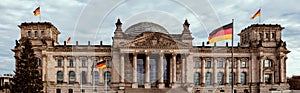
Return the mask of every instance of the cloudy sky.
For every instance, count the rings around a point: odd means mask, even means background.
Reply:
[[[114,24],[119,17],[123,24],[123,30],[136,23],[145,21],[149,22],[153,22],[163,26],[171,33],[181,33],[183,21],[187,18],[191,25],[190,28],[194,38],[193,45],[201,45],[201,43],[207,41],[207,37],[209,32],[218,27],[231,22],[234,18],[235,32],[235,42],[239,41],[237,34],[244,28],[252,24],[258,23],[258,17],[254,20],[250,20],[250,18],[261,6],[261,23],[270,24],[279,24],[284,27],[282,39],[287,42],[287,48],[292,52],[288,55],[287,66],[287,76],[300,75],[300,63],[296,61],[300,60],[300,53],[296,52],[300,50],[300,45],[296,39],[300,34],[300,18],[300,8],[296,8],[300,2],[299,0],[54,0],[1,0],[0,7],[1,15],[0,20],[0,59],[0,74],[9,73],[13,73],[14,68],[14,61],[12,49],[15,43],[14,40],[18,40],[20,37],[20,29],[16,26],[24,22],[34,22],[39,21],[39,17],[33,16],[33,10],[39,6],[41,7],[41,21],[46,21],[51,22],[58,28],[61,33],[59,37],[60,44],[69,37],[72,37],[72,44],[79,40],[79,44],[87,44],[87,41],[91,41],[92,44],[99,44],[100,40],[105,44],[111,44],[111,38],[115,29],[115,25]]]

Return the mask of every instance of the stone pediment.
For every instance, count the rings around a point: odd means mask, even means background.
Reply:
[[[144,32],[137,36],[132,40],[129,43],[121,44],[121,47],[138,48],[181,48],[188,47],[188,45],[182,42],[172,39],[169,35],[158,32]]]

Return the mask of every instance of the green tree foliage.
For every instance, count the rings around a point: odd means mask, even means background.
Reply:
[[[42,93],[43,88],[43,84],[41,74],[38,69],[38,65],[37,60],[39,59],[35,57],[34,50],[32,49],[32,45],[30,41],[27,39],[25,39],[24,42],[22,42],[20,47],[22,48],[20,56],[15,56],[16,61],[16,65],[15,76],[14,76],[12,81],[11,88],[10,88],[12,93]]]

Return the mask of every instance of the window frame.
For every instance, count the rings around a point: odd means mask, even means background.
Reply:
[[[57,67],[62,67],[63,66],[62,61],[62,59],[58,59],[57,62]]]
[[[39,35],[38,31],[35,31],[34,33],[34,37],[38,37]]]
[[[263,61],[263,65],[265,68],[272,67],[272,61],[270,59],[266,59]]]
[[[247,66],[247,62],[246,61],[242,61],[241,64],[241,68],[246,68]],[[244,64],[243,65],[243,63],[244,63]]]
[[[74,71],[70,71],[69,74],[69,84],[75,84],[76,80],[76,73]],[[74,77],[73,75],[74,72]]]
[[[199,72],[195,72],[194,75],[194,85],[200,85],[200,73]]]
[[[210,72],[207,72],[205,75],[205,84],[208,85],[212,85],[212,76]]]
[[[74,61],[75,60],[71,59],[69,61],[69,67],[75,67]]]
[[[211,61],[206,61],[206,65],[205,63],[206,68],[211,68],[212,66],[211,65]]]
[[[242,82],[239,82],[243,85],[246,85],[247,83],[247,76],[246,72],[242,72],[240,77],[240,81]]]
[[[195,61],[194,66],[196,68],[200,68],[200,62],[199,61]]]
[[[222,61],[218,61],[218,68],[224,68],[224,62]]]
[[[64,71],[57,71],[56,78],[57,84],[62,84],[63,82],[63,77],[64,79],[63,72]]]

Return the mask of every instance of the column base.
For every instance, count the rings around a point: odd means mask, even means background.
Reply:
[[[132,88],[138,88],[138,83],[133,83],[132,86]]]
[[[150,83],[145,83],[144,86],[144,88],[148,89],[152,87],[151,86]]]
[[[165,87],[165,84],[163,83],[159,83],[158,86],[159,89],[161,89]]]
[[[120,83],[119,85],[119,89],[122,90],[126,89],[125,88],[125,83]]]
[[[180,84],[176,83],[173,83],[172,86],[172,88],[176,88],[180,87]]]

